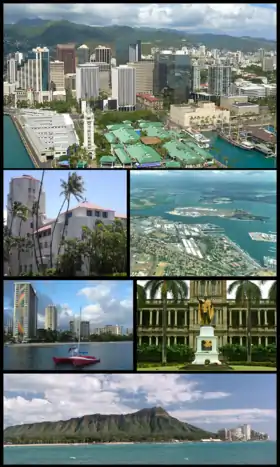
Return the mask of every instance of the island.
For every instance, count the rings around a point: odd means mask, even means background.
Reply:
[[[168,215],[169,214],[186,217],[200,217],[204,216],[221,217],[238,220],[247,220],[251,221],[254,220],[258,220],[264,222],[269,219],[269,217],[261,216],[252,214],[244,210],[240,209],[233,209],[235,210],[213,208],[195,207],[178,207],[171,211],[167,211]]]

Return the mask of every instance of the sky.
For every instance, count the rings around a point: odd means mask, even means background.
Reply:
[[[212,179],[216,181],[229,179],[228,180],[243,182],[252,181],[256,180],[256,184],[260,181],[270,181],[274,183],[276,188],[276,170],[206,170],[194,170],[190,171],[174,170],[134,170],[131,174],[131,181],[137,177],[162,177],[169,178],[167,177],[193,178],[202,180],[208,179]]]
[[[114,210],[119,214],[126,214],[127,202],[126,194],[127,190],[126,171],[116,170],[112,171],[108,170],[91,170],[93,171],[83,170],[70,171],[64,170],[46,170],[44,178],[43,186],[46,193],[46,210],[47,218],[56,218],[63,200],[63,196],[60,196],[61,191],[61,179],[66,181],[69,173],[75,172],[83,177],[85,190],[84,195],[87,201],[105,208]],[[31,171],[15,170],[6,170],[4,173],[4,218],[6,218],[7,202],[7,197],[9,190],[9,183],[11,178],[21,176],[24,174],[29,175],[41,180],[42,170]],[[79,204],[74,197],[70,203],[70,209]]]
[[[38,298],[38,328],[44,327],[45,308],[50,304],[59,305],[58,310],[58,329],[69,329],[69,321],[75,316],[80,316],[80,307],[82,307],[82,320],[90,321],[91,330],[96,327],[101,327],[107,324],[118,325],[130,328],[133,326],[133,283],[129,280],[114,281],[110,280],[90,281],[36,280],[16,281],[17,282],[27,282],[31,283],[36,291]],[[10,280],[4,280],[4,313],[6,323],[13,314],[14,288],[14,281]]]
[[[161,406],[171,415],[182,421],[214,432],[223,428],[232,428],[248,422],[254,430],[268,433],[271,439],[276,439],[276,374],[198,374],[190,375],[157,373],[156,378],[151,374],[95,374],[24,374],[4,374],[4,426],[26,423],[63,420],[95,413],[110,414],[130,413],[145,408]]]
[[[259,285],[260,289],[261,290],[263,299],[266,299],[268,296],[268,292],[272,285],[275,281],[273,280],[266,280],[264,284],[262,285],[261,286],[260,281],[256,280],[251,280],[251,282],[256,284]],[[231,294],[227,293],[227,298],[230,299],[234,299],[235,297],[236,292],[232,292]],[[137,284],[143,286],[149,281],[145,280],[139,280],[138,279]],[[188,286],[188,294],[187,298],[189,298],[189,296],[190,280],[185,280],[185,281]],[[233,280],[227,280],[227,290],[231,283],[236,282]],[[160,293],[159,296],[160,298]]]
[[[276,4],[256,4],[242,3],[208,4],[194,3],[190,4],[170,3],[147,3],[133,4],[129,3],[117,4],[84,4],[80,3],[68,4],[66,9],[64,4],[59,4],[24,3],[20,4],[4,4],[4,23],[16,23],[19,19],[39,17],[43,19],[58,20],[62,19],[86,25],[95,26],[124,25],[134,27],[146,27],[176,29],[191,33],[203,33],[226,34],[237,36],[249,36],[276,40]]]

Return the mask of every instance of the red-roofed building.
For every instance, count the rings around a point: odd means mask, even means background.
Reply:
[[[153,94],[148,94],[142,93],[141,94],[137,94],[137,101],[144,106],[148,108],[151,108],[157,110],[162,110],[163,108],[163,100],[152,95]]]

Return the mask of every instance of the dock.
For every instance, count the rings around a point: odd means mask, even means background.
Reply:
[[[249,235],[252,240],[256,241],[260,241],[276,243],[277,239],[277,238],[276,234],[263,233],[259,232],[249,232]]]
[[[15,115],[10,115],[15,126],[19,134],[23,144],[35,168],[40,168],[40,166],[37,160],[37,156],[34,151],[30,144],[27,140],[22,127],[19,121],[16,117]]]

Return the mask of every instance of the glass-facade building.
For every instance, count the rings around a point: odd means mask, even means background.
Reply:
[[[155,95],[161,94],[165,88],[168,88],[172,98],[172,101],[176,104],[187,103],[190,95],[191,90],[192,64],[189,55],[167,51],[168,53],[157,53],[155,56],[155,62],[153,82],[154,87],[153,91]]]

